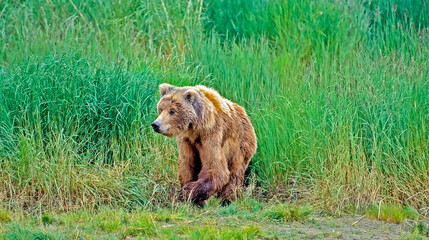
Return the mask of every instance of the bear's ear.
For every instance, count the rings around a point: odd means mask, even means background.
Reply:
[[[198,96],[198,92],[192,89],[187,90],[184,94],[184,99],[188,102],[192,104],[193,104]]]
[[[172,91],[175,87],[175,86],[165,83],[164,84],[160,84],[159,87],[160,92],[161,96],[163,96]]]

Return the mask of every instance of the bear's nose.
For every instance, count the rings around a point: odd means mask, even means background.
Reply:
[[[154,121],[151,125],[153,129],[155,132],[159,132],[160,124],[159,123],[155,121],[155,123]]]

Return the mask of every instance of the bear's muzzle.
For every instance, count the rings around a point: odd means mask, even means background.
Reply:
[[[154,131],[158,133],[160,133],[160,124],[156,121],[151,124],[151,125]]]

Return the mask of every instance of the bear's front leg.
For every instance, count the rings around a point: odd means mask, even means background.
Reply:
[[[201,164],[199,158],[196,153],[196,149],[190,144],[188,140],[182,137],[178,137],[177,142],[179,151],[178,166],[178,175],[181,188],[182,187],[189,182],[196,181],[199,173],[201,169]]]
[[[198,175],[198,180],[196,181],[185,184],[181,190],[180,196],[181,200],[187,201],[191,201],[198,205],[203,205],[205,201],[209,198],[214,194],[222,189],[227,183],[229,179],[229,172],[227,162],[225,156],[221,150],[220,144],[214,144],[210,142],[206,142],[205,145],[199,146],[198,150],[200,157],[202,165],[201,171]]]

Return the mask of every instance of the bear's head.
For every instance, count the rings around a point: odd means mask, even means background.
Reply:
[[[203,120],[207,114],[207,107],[204,103],[204,94],[194,87],[178,87],[167,84],[161,84],[159,87],[161,98],[157,105],[158,114],[159,114],[158,118],[151,124],[155,132],[162,134],[168,137],[174,137],[191,130],[195,129],[204,122]]]

